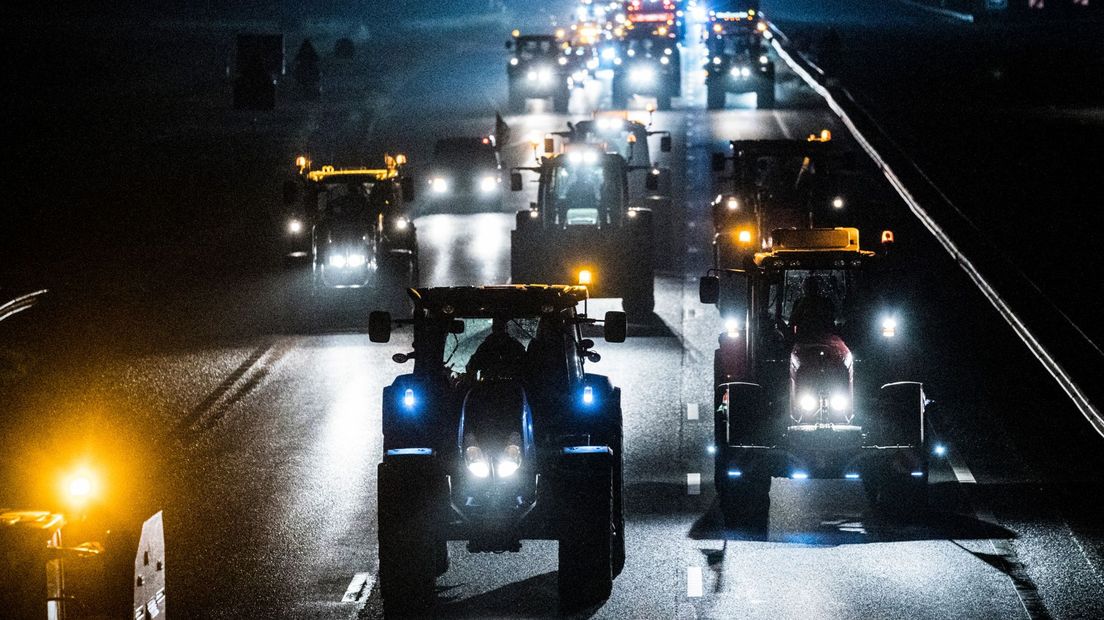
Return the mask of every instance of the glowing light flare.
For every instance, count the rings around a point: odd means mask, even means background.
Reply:
[[[588,406],[593,404],[595,400],[594,391],[592,386],[585,386],[582,393],[582,403]]]
[[[288,221],[287,229],[290,234],[297,235],[303,232],[303,224],[301,220],[294,218]]]
[[[407,409],[413,409],[416,404],[416,398],[413,389],[409,388],[405,390],[402,400],[403,406]]]
[[[898,320],[894,317],[883,317],[881,324],[881,333],[884,338],[892,338],[896,336],[898,325]]]
[[[587,269],[579,270],[578,279],[578,283],[581,285],[588,285],[592,284],[593,280],[593,275],[591,271]]]
[[[738,231],[737,236],[738,242],[741,244],[751,244],[752,238],[751,231],[745,229]]]

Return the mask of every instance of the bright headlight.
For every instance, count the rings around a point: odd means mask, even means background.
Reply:
[[[490,474],[490,464],[485,460],[471,461],[467,465],[468,471],[477,478],[487,478]]]
[[[547,69],[542,69],[537,72],[537,80],[542,83],[546,83],[551,81],[553,75],[551,70],[546,68]]]
[[[490,463],[479,447],[475,446],[470,446],[465,451],[465,459],[467,462],[467,470],[474,476],[478,478],[486,478],[490,476],[491,470]]]
[[[484,193],[489,193],[495,191],[498,186],[498,180],[493,176],[485,176],[480,181],[479,188]]]
[[[395,221],[394,225],[396,229],[401,231],[407,229],[409,225],[409,220],[402,217],[398,217]]]
[[[562,66],[567,64],[568,61],[566,57],[562,56],[558,58],[558,64]]]
[[[446,179],[440,177],[436,177],[430,180],[431,192],[438,194],[443,194],[448,192],[448,183]]]
[[[347,259],[347,266],[351,268],[355,268],[363,266],[366,262],[366,257],[362,254],[350,254]]]
[[[511,66],[515,66],[519,64],[519,59],[515,57],[512,57],[509,62]]]
[[[740,332],[739,321],[735,318],[730,318],[725,320],[725,329],[727,337],[734,339],[739,337]]]
[[[303,224],[301,220],[293,218],[289,220],[287,225],[287,229],[290,234],[296,235],[300,234],[303,230]]]
[[[764,65],[768,64],[769,60],[767,56],[762,54],[759,58],[759,63]]]
[[[538,79],[538,75],[536,71],[532,70],[530,70],[529,72],[528,70],[526,77],[528,81],[535,81]]]
[[[347,264],[347,260],[345,256],[340,254],[334,254],[329,257],[329,266],[340,269],[345,267]]]
[[[898,325],[898,323],[895,317],[883,317],[881,324],[881,332],[883,337],[887,338],[891,338],[895,337]]]
[[[645,83],[653,81],[655,77],[655,70],[650,67],[645,67],[634,69],[630,72],[630,80],[634,82]]]
[[[665,65],[669,65],[670,59],[666,56],[664,56],[660,58],[660,60],[661,64]]]
[[[512,460],[503,459],[498,461],[496,465],[496,474],[500,477],[507,477],[511,476],[519,469],[520,465],[519,463]]]
[[[808,412],[814,412],[818,407],[819,403],[817,398],[813,394],[805,393],[799,396],[798,403],[801,410]]]
[[[839,394],[835,394],[830,397],[829,404],[830,408],[835,411],[843,411],[849,408],[850,404],[850,400],[847,395],[841,393]]]
[[[837,196],[832,201],[832,206],[836,209],[840,209],[844,207],[844,198]]]
[[[713,57],[712,62],[713,65],[719,65],[722,63],[722,59],[718,56],[719,57]]]
[[[604,48],[601,54],[602,58],[606,60],[613,60],[617,55],[617,51],[613,48]]]

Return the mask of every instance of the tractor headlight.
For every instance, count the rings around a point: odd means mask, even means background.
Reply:
[[[740,244],[750,244],[752,240],[751,231],[746,229],[738,230],[737,239]]]
[[[515,444],[509,444],[506,448],[503,454],[497,461],[495,467],[495,472],[497,477],[502,478],[510,477],[520,468],[521,462],[521,447]]]
[[[670,61],[669,57],[665,56],[664,56],[660,58],[660,60],[661,64],[666,65],[667,65],[671,62]]]
[[[516,57],[512,57],[509,62],[511,66],[517,66],[519,63],[519,59]]]
[[[545,68],[537,71],[537,79],[540,83],[544,84],[552,81],[552,70]]]
[[[838,196],[832,199],[832,207],[836,209],[842,209],[845,203],[843,197]]]
[[[568,61],[566,57],[562,56],[558,58],[558,64],[562,66],[566,65]]]
[[[449,188],[447,180],[442,177],[435,177],[430,180],[431,191],[436,194],[443,194],[448,192]]]
[[[591,271],[587,269],[581,269],[578,274],[578,283],[581,285],[588,285],[592,284],[593,280],[593,275]]]
[[[288,221],[287,225],[287,229],[290,234],[294,235],[298,235],[302,233],[304,228],[303,222],[297,218],[293,218]]]
[[[601,55],[604,60],[612,60],[617,57],[617,53],[615,49],[611,47],[607,47],[602,51]]]
[[[726,201],[726,208],[731,211],[739,210],[739,202],[734,196]]]
[[[798,405],[800,409],[806,412],[812,412],[818,410],[819,403],[818,399],[812,393],[802,393],[798,399]]]
[[[329,266],[339,269],[346,267],[348,261],[344,255],[340,254],[334,254],[329,257]]]
[[[465,453],[466,465],[469,473],[478,478],[486,478],[490,476],[491,472],[490,462],[479,447],[474,446],[466,448]]]
[[[724,324],[727,337],[733,339],[739,338],[740,330],[739,321],[735,318],[728,318]]]
[[[394,226],[396,230],[401,231],[406,230],[409,226],[409,220],[403,217],[400,217],[395,220]]]
[[[498,186],[498,179],[493,176],[485,176],[480,179],[479,185],[480,191],[484,193],[490,193],[496,190]]]
[[[890,316],[882,318],[881,325],[881,333],[884,338],[895,338],[898,326],[897,318]]]
[[[366,262],[366,257],[362,254],[350,254],[347,258],[347,266],[351,268],[358,268],[364,266]]]
[[[768,64],[769,60],[766,54],[759,56],[759,63],[763,65],[764,65]]]
[[[630,80],[637,83],[651,83],[655,78],[655,70],[651,67],[642,67],[631,70],[630,74]]]
[[[831,396],[829,400],[829,405],[832,410],[838,412],[847,410],[850,406],[850,400],[847,395],[840,393]]]

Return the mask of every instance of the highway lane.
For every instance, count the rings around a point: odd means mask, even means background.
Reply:
[[[656,126],[674,133],[675,205],[686,225],[666,231],[673,249],[657,282],[657,325],[635,326],[628,344],[599,346],[604,359],[591,370],[608,374],[624,389],[629,558],[610,600],[591,614],[602,617],[844,617],[906,615],[918,617],[1015,617],[1024,615],[1020,597],[993,542],[1010,540],[1017,558],[1055,616],[1070,617],[1100,604],[1091,565],[1075,549],[1085,539],[1066,527],[1063,513],[1040,501],[1026,516],[1017,504],[1038,474],[1016,467],[1018,450],[993,422],[1003,406],[1019,397],[1013,374],[1003,381],[988,376],[1009,359],[958,354],[991,337],[1008,339],[999,329],[986,328],[985,305],[972,298],[951,265],[899,213],[863,213],[865,219],[890,219],[906,247],[922,255],[925,272],[914,286],[934,299],[917,298],[919,325],[939,343],[961,339],[933,356],[921,371],[938,401],[948,403],[940,430],[981,485],[970,491],[947,466],[934,473],[936,514],[918,526],[885,521],[868,512],[862,493],[849,482],[775,481],[769,533],[751,536],[719,529],[710,483],[710,359],[720,325],[714,311],[696,301],[696,278],[708,263],[708,200],[716,191],[707,156],[733,137],[799,137],[826,127],[843,133],[806,93],[793,92],[791,78],[779,112],[755,112],[744,97],[735,109],[706,114],[692,82],[678,111],[656,114]],[[351,325],[323,326],[328,333],[288,333],[275,318],[275,304],[287,303],[288,278],[277,271],[230,278],[231,286],[187,285],[186,293],[204,292],[184,310],[214,325],[199,338],[186,317],[184,344],[147,346],[57,369],[46,386],[92,378],[70,390],[83,402],[151,427],[170,454],[156,482],[163,486],[170,543],[170,587],[179,610],[190,617],[374,617],[379,611],[375,572],[375,464],[380,456],[379,392],[401,368],[388,359],[406,342],[399,333],[391,346],[370,345]],[[442,616],[537,616],[555,614],[555,544],[533,542],[518,555],[472,556],[453,543],[454,565],[440,581]],[[435,285],[502,281],[508,270],[509,214],[419,217],[424,276]],[[319,123],[309,141],[331,145],[356,134],[356,149],[371,153],[398,146],[420,153],[459,114],[463,131],[485,131],[494,119],[479,97],[439,100],[424,96],[425,80],[393,85],[388,101],[411,101],[426,122],[397,126],[350,107],[342,123]],[[482,42],[464,59],[435,55],[417,70],[455,75],[487,66],[501,73],[501,47]],[[545,131],[586,113],[578,107],[570,118],[537,113],[507,119],[513,127]],[[978,506],[990,506],[995,526],[974,519]],[[1025,384],[1045,394],[1045,385],[1027,371]],[[952,319],[937,311],[952,302],[962,309]],[[514,164],[526,156],[524,143],[510,154]],[[249,196],[255,209],[271,195]],[[525,195],[510,197],[515,208],[528,202]],[[993,387],[976,395],[979,377]],[[34,404],[46,409],[52,402],[49,394]],[[254,145],[272,163],[280,157]],[[595,311],[617,302],[596,301]]]

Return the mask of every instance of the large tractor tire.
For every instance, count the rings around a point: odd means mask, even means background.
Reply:
[[[537,278],[539,261],[538,257],[540,245],[539,238],[541,231],[540,218],[532,218],[528,210],[516,212],[515,230],[511,232],[511,284],[523,284],[534,283],[542,278]]]
[[[553,97],[553,109],[556,114],[568,114],[571,90],[565,84],[561,89],[557,90]]]
[[[726,92],[723,86],[711,81],[707,83],[707,110],[719,110],[725,108]]]
[[[657,110],[662,111],[668,111],[672,109],[672,93],[670,88],[664,88],[656,95],[657,103]]]
[[[756,105],[757,109],[766,110],[774,109],[776,107],[775,86],[775,80],[773,78],[762,80],[757,90],[757,98]]]
[[[654,245],[652,212],[648,210],[637,210],[634,217],[625,219],[625,225],[629,232],[625,249],[628,253],[622,261],[626,280],[625,291],[622,297],[624,311],[633,320],[646,320],[651,318],[655,306],[654,283]]]
[[[435,589],[436,579],[442,568],[441,548],[443,541],[437,523],[435,507],[442,489],[443,477],[437,472],[432,457],[418,456],[387,460],[378,466],[379,578],[385,614],[389,616],[425,615],[432,608],[436,598]],[[447,569],[447,547],[444,563]]]
[[[874,418],[869,421],[871,429],[869,435],[877,446],[911,446],[912,450],[904,451],[896,450],[893,457],[874,461],[863,474],[864,488],[873,507],[898,517],[921,518],[927,509],[928,477],[928,450],[924,432],[926,399],[921,382],[898,382],[882,386]]]
[[[619,75],[615,75],[612,82],[611,89],[611,107],[615,109],[622,109],[627,108],[629,95],[624,82],[625,78]]]
[[[514,85],[512,79],[509,84],[508,105],[508,109],[511,114],[521,114],[525,112],[525,106],[526,100],[523,93]]]
[[[614,455],[609,452],[597,452],[589,454],[565,455],[557,473],[560,516],[558,562],[558,582],[561,611],[566,612],[582,609],[607,599],[611,593],[614,573],[614,510],[613,493]]]
[[[714,416],[714,433],[717,451],[715,463],[714,481],[722,513],[727,527],[738,528],[765,528],[769,516],[771,472],[755,460],[733,464],[730,446],[745,445],[767,445],[771,444],[769,412],[763,401],[762,389],[759,385],[748,383],[735,383],[717,386],[715,401],[717,405]],[[723,397],[726,391],[728,395],[727,405]]]
[[[755,468],[739,471],[739,476],[731,475],[727,467],[718,467],[715,475],[719,476],[719,482],[714,483],[717,489],[720,508],[726,528],[755,529],[765,529],[769,520],[771,475],[767,471]],[[718,447],[718,463],[725,463],[727,454],[727,447]]]

